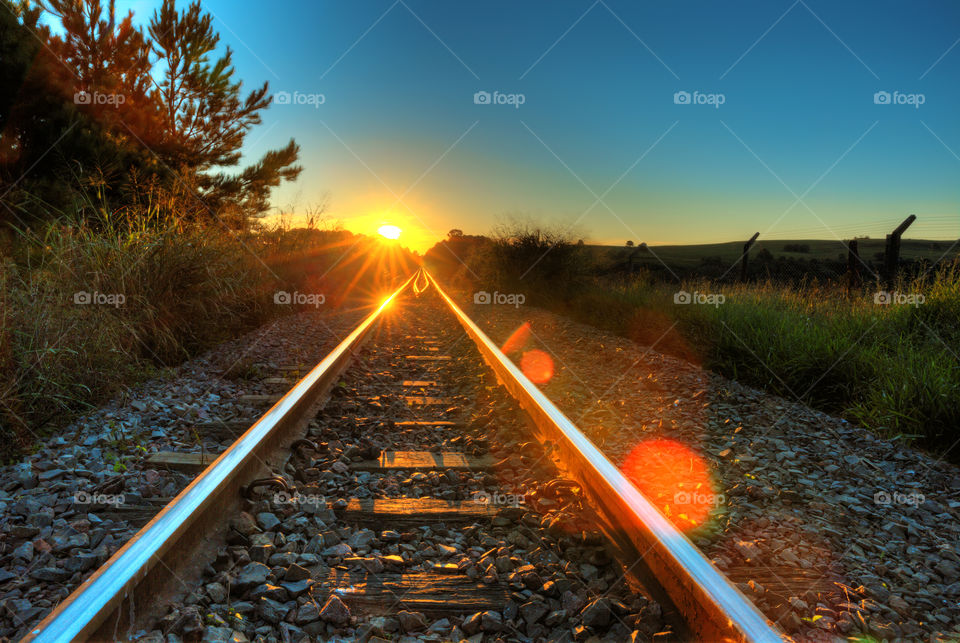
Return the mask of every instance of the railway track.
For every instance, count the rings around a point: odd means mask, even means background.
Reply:
[[[395,639],[422,640],[643,640],[776,641],[784,637],[620,473],[467,318],[424,270],[412,276],[107,562],[28,635],[28,641],[205,639],[282,641]]]

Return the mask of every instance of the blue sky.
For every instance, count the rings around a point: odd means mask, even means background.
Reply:
[[[847,238],[854,235],[880,236],[911,212],[920,216],[908,237],[960,238],[960,82],[960,6],[953,2],[846,2],[771,0],[739,2],[541,2],[329,1],[256,3],[244,0],[203,1],[234,56],[239,74],[250,87],[268,80],[273,91],[289,93],[291,103],[271,105],[261,126],[249,134],[246,152],[251,159],[293,137],[301,144],[304,172],[299,180],[276,191],[274,205],[296,214],[328,197],[328,213],[352,229],[367,232],[386,222],[402,226],[408,243],[422,250],[453,227],[484,234],[506,217],[519,215],[576,227],[574,235],[598,242],[698,243],[742,239],[759,230],[764,238]],[[160,2],[141,0],[117,5],[134,9],[141,23]],[[476,92],[498,92],[505,104],[475,104]]]

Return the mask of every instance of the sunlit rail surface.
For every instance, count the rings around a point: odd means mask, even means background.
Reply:
[[[260,463],[257,455],[278,447],[333,385],[384,312],[408,287],[417,294],[433,286],[504,386],[531,418],[540,440],[548,439],[560,446],[563,470],[582,485],[591,506],[605,522],[603,528],[630,560],[621,561],[631,568],[639,557],[658,585],[657,589],[679,613],[693,639],[713,641],[779,641],[785,638],[704,556],[630,481],[535,385],[552,377],[553,365],[548,356],[529,350],[518,366],[490,341],[425,270],[418,270],[393,293],[346,338],[152,520],[30,633],[26,641],[70,641],[122,637],[121,620],[149,607],[163,576],[169,573],[173,560],[201,541],[205,532],[214,532],[223,519],[225,503],[239,496],[240,487],[253,479]],[[523,343],[517,336],[507,342]]]

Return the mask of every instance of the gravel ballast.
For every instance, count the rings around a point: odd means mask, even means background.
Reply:
[[[713,473],[715,487],[706,500],[716,504],[715,518],[691,533],[694,540],[770,618],[800,640],[837,640],[868,636],[875,640],[956,641],[960,635],[960,468],[799,403],[767,394],[619,337],[535,308],[464,303],[462,307],[494,341],[503,343],[525,323],[531,324],[522,350],[510,355],[519,362],[521,353],[535,348],[548,354],[556,372],[543,391],[621,467],[643,442],[656,439],[673,440],[691,448]]]

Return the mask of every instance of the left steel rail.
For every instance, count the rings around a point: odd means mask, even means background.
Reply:
[[[227,507],[238,501],[240,487],[263,469],[265,457],[280,444],[337,380],[384,311],[414,280],[419,271],[412,275],[279,401],[90,577],[22,640],[37,643],[125,639],[139,608],[149,606],[180,563],[190,541],[203,542],[213,525],[221,525]]]

